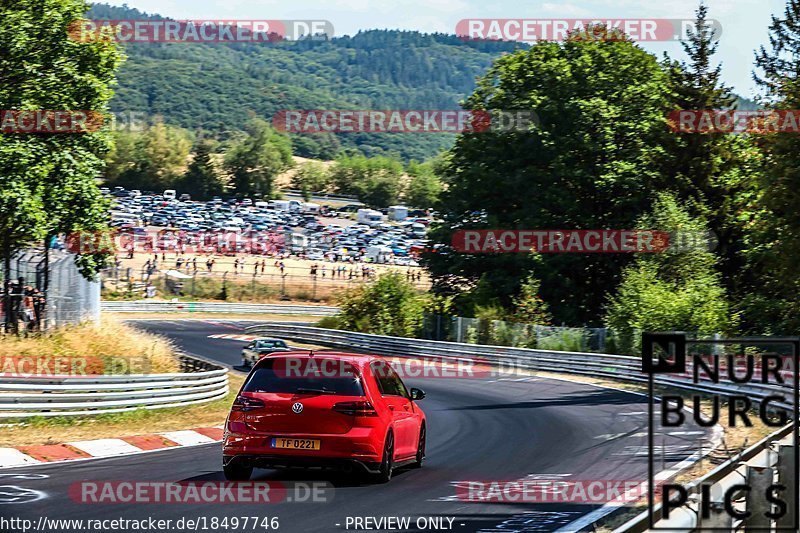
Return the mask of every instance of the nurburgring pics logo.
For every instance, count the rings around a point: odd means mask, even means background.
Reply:
[[[547,253],[655,253],[713,249],[717,242],[712,232],[672,232],[653,230],[516,230],[489,229],[487,230],[457,230],[452,237],[451,246],[455,251],[463,253],[526,253],[530,252]]]
[[[84,20],[76,20],[69,26],[68,33],[73,40],[80,42],[92,42],[106,40],[134,43],[263,43],[283,41],[312,40],[327,40],[333,36],[333,24],[325,20],[166,20],[144,19],[106,20]]]
[[[438,133],[525,132],[539,124],[538,118],[535,112],[530,110],[280,110],[273,117],[273,126],[280,131],[292,133],[353,133],[358,132],[381,133]]]
[[[461,19],[456,26],[456,35],[466,40],[493,40],[524,42],[577,40],[600,41],[614,41],[626,39],[637,41],[675,41],[686,40],[695,28],[695,21],[686,19]],[[722,31],[721,23],[710,18],[707,22],[707,31],[714,40],[718,40]]]
[[[787,498],[796,497],[800,484],[796,473],[800,458],[798,425],[787,426],[790,418],[798,419],[800,395],[798,373],[792,372],[787,380],[786,368],[797,369],[800,342],[799,338],[689,339],[682,333],[643,333],[642,338],[642,370],[648,377],[649,415],[648,434],[648,502],[649,528],[654,531],[675,531],[675,525],[669,521],[680,507],[691,506],[688,515],[697,516],[693,531],[731,531],[733,522],[741,522],[747,531],[797,531],[800,524],[797,505],[787,503]],[[763,426],[777,430],[783,436],[792,436],[792,444],[778,451],[777,468],[758,467],[752,460],[739,480],[721,486],[711,479],[684,484],[671,480],[662,484],[657,471],[664,468],[663,441],[659,444],[655,436],[690,434],[693,430],[721,426],[729,431],[740,427],[753,427],[755,417]],[[693,384],[687,392],[677,388],[655,392],[657,376],[687,375],[683,382]],[[700,458],[713,447],[702,438],[683,449],[686,456]],[[745,507],[739,504],[743,494],[747,494]],[[657,503],[662,504],[661,517],[657,513]],[[676,454],[674,461],[687,459]],[[710,385],[723,392],[709,390]],[[753,399],[754,393],[759,395],[758,401]]]

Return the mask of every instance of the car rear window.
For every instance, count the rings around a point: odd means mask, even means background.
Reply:
[[[259,348],[285,347],[287,345],[281,341],[258,341],[257,344]]]
[[[345,360],[329,359],[316,357],[290,358],[282,357],[262,360],[251,373],[242,390],[246,392],[293,393],[305,391],[318,391],[325,394],[352,396],[363,396],[364,392],[359,373],[353,365]]]

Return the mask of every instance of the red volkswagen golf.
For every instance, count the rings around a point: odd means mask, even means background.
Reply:
[[[223,466],[225,477],[230,480],[248,480],[254,468],[270,468],[294,466],[337,466],[349,471],[355,466],[372,475],[377,481],[386,482],[391,478],[393,468],[406,465],[421,467],[425,456],[426,417],[416,402],[425,397],[424,391],[413,388],[409,390],[387,362],[376,356],[330,352],[291,352],[261,359],[250,372],[233,405],[226,423],[223,447]]]

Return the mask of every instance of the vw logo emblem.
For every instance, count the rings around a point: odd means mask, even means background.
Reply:
[[[297,402],[292,405],[292,411],[297,414],[301,413],[302,412],[304,407],[302,403],[298,402]]]

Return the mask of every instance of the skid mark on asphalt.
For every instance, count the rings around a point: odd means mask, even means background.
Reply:
[[[47,493],[37,490],[19,486],[11,485],[0,485],[0,505],[13,505],[30,503],[44,499],[48,497]],[[0,479],[4,478],[18,480],[40,480],[49,478],[49,475],[43,474],[0,474]]]

